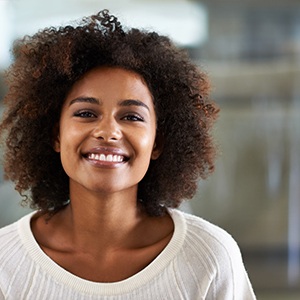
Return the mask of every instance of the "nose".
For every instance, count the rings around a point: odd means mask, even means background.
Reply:
[[[93,132],[94,137],[105,141],[116,141],[120,139],[122,135],[121,129],[118,123],[114,118],[110,117],[103,117],[97,124]]]

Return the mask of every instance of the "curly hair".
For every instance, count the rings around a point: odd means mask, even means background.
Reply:
[[[8,91],[4,99],[6,110],[0,125],[0,132],[4,143],[4,170],[7,178],[15,182],[16,189],[32,207],[48,213],[51,208],[57,211],[61,209],[69,196],[69,179],[62,166],[59,155],[53,148],[53,135],[54,127],[59,121],[62,106],[67,93],[75,82],[86,72],[97,66],[115,66],[136,72],[142,76],[152,94],[157,117],[157,130],[163,136],[164,144],[163,152],[157,160],[151,161],[146,174],[138,186],[138,195],[146,212],[153,217],[164,214],[166,207],[178,207],[182,201],[193,197],[197,189],[197,180],[206,178],[214,169],[216,150],[212,134],[212,127],[218,113],[218,108],[209,98],[209,82],[205,73],[199,70],[184,51],[175,47],[168,37],[135,28],[125,30],[116,17],[104,10],[96,14],[64,27],[50,27],[15,42],[13,49],[15,60],[6,73]]]

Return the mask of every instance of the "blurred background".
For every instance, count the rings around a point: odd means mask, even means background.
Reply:
[[[186,49],[193,60],[209,74],[213,86],[212,97],[220,106],[221,112],[215,132],[220,151],[214,175],[204,182],[199,182],[199,191],[192,201],[183,203],[182,209],[203,217],[229,231],[237,241],[240,246],[250,278],[259,299],[300,299],[300,0],[245,0],[241,1],[227,0],[171,0],[148,1],[144,0],[116,0],[112,1],[90,0],[53,0],[49,1],[29,0],[0,0],[0,100],[4,96],[6,87],[3,81],[3,72],[13,60],[9,51],[14,40],[26,34],[32,34],[43,27],[65,25],[70,21],[106,8],[118,16],[124,24],[154,30],[171,37],[179,47]],[[20,196],[15,192],[12,183],[3,179],[3,170],[0,164],[0,227],[15,221],[30,210],[20,206]]]

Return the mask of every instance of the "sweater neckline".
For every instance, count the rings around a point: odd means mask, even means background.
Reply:
[[[93,282],[79,277],[67,271],[57,264],[48,256],[44,253],[36,241],[31,230],[30,223],[31,219],[35,213],[34,211],[22,218],[19,223],[18,230],[23,244],[34,263],[57,281],[66,285],[73,289],[87,294],[116,295],[127,293],[144,285],[155,278],[162,270],[166,268],[182,248],[186,233],[186,223],[182,213],[176,209],[169,209],[168,212],[172,219],[174,224],[174,230],[172,238],[167,245],[157,257],[147,266],[139,272],[128,278],[120,281],[109,283]]]

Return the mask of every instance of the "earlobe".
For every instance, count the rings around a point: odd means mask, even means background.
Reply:
[[[151,157],[152,160],[154,160],[158,159],[161,154],[163,150],[163,138],[161,134],[157,133],[155,141],[152,152]]]
[[[60,144],[59,129],[58,125],[56,125],[53,130],[53,148],[55,152],[60,152]]]
[[[54,141],[53,146],[54,151],[56,152],[60,152],[60,141],[58,136],[57,136]]]

